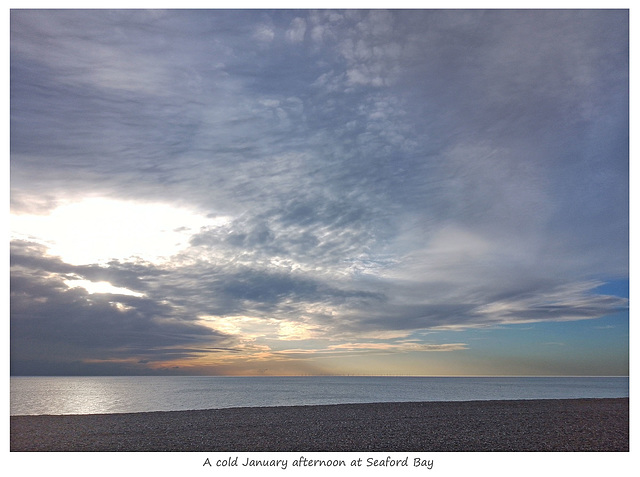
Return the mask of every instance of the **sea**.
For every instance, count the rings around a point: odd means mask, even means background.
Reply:
[[[598,398],[629,397],[629,377],[419,377],[327,376],[271,377],[135,376],[131,377],[10,377],[10,415],[50,415],[126,413],[246,407],[281,406],[356,403],[543,399]]]

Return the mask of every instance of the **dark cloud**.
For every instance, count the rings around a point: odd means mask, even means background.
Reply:
[[[23,368],[20,363],[47,361],[61,368],[75,359],[92,361],[129,360],[133,357],[153,357],[154,361],[173,360],[179,357],[193,357],[210,350],[203,350],[205,345],[230,343],[229,338],[194,322],[194,317],[177,315],[172,307],[160,300],[113,293],[90,294],[81,287],[69,288],[64,279],[108,280],[114,285],[129,286],[129,279],[134,271],[140,273],[139,267],[133,266],[131,270],[121,270],[120,274],[113,266],[106,272],[96,274],[97,267],[76,267],[62,263],[59,259],[40,256],[41,248],[22,243],[18,245],[19,252],[12,254],[11,293],[11,345],[12,368],[19,374],[26,373],[30,366]],[[133,284],[141,283],[137,275]]]

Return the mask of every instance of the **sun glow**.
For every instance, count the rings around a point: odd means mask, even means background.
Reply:
[[[113,286],[111,283],[104,281],[98,282],[94,282],[87,280],[77,279],[79,280],[65,280],[64,283],[71,288],[81,287],[91,294],[100,293],[133,296],[140,297],[145,295],[125,288]]]
[[[101,198],[88,198],[78,202],[68,203],[57,208],[49,216],[27,215],[11,215],[12,236],[39,242],[47,246],[51,255],[58,256],[65,262],[76,265],[103,263],[113,260],[144,260],[156,263],[165,261],[188,246],[190,237],[207,227],[219,226],[227,222],[226,218],[209,218],[188,210],[165,204],[133,202]]]
[[[227,316],[223,317],[209,316],[201,316],[201,323],[215,330],[226,334],[235,335],[240,335],[245,339],[253,340],[258,338],[277,339],[284,341],[293,340],[304,340],[313,338],[315,328],[311,328],[305,324],[301,323],[278,319],[267,319],[258,317],[242,316]]]

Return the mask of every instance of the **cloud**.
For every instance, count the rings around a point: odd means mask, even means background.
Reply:
[[[344,343],[328,347],[333,350],[359,350],[363,349],[367,350],[396,351],[400,350],[405,351],[435,351],[439,352],[444,351],[454,351],[467,349],[467,346],[463,343],[433,344],[428,344],[405,342],[398,343]]]
[[[206,345],[231,343],[225,335],[198,324],[193,320],[179,314],[165,301],[119,292],[117,287],[106,293],[90,293],[83,288],[67,285],[65,278],[80,277],[93,281],[108,280],[111,284],[145,290],[140,281],[141,275],[155,275],[153,270],[142,270],[140,266],[123,267],[111,266],[106,270],[98,266],[76,267],[42,255],[42,247],[23,243],[14,243],[12,256],[11,291],[11,354],[17,371],[21,362],[48,360],[58,364],[75,360],[106,361],[149,359],[158,360],[176,359],[177,355],[190,358],[206,351],[201,350]]]
[[[275,37],[275,33],[272,28],[266,25],[258,26],[254,35],[256,39],[262,42],[268,43],[272,41]]]
[[[161,94],[167,91],[172,80],[176,78],[169,75],[169,61],[173,61],[169,38],[171,31],[167,31],[167,36],[143,36],[125,24],[118,26],[108,20],[118,15],[113,13],[103,16],[95,16],[79,10],[70,11],[64,16],[53,16],[44,11],[36,11],[28,15],[18,14],[13,16],[12,29],[15,44],[14,51],[20,52],[23,57],[41,62],[63,82],[80,87],[93,87],[142,94]],[[161,28],[163,17],[153,12],[139,11],[128,17],[128,24],[133,26],[151,23]],[[155,48],[165,48],[167,54],[162,57],[154,57],[144,53],[152,41]],[[81,34],[80,26],[87,31],[99,31],[104,41],[96,42],[93,37]],[[72,75],[64,74],[65,71],[76,71]],[[42,54],[45,47],[47,54]]]
[[[199,226],[177,221],[170,230],[181,230],[182,248],[165,263],[115,256],[107,263],[70,264],[42,245],[53,239],[13,228],[12,286],[16,340],[50,340],[58,355],[97,360],[132,358],[133,367],[180,359],[200,363],[209,348],[217,357],[273,351],[279,342],[327,340],[323,346],[307,343],[312,350],[352,344],[355,353],[377,335],[400,341],[418,330],[477,328],[522,323],[593,319],[628,309],[627,300],[597,293],[598,284],[628,276],[628,14],[616,11],[205,11],[71,11],[13,11],[11,17],[11,201],[14,217],[46,216],[62,205],[96,197],[128,204],[158,203],[208,218]],[[65,280],[103,281],[145,296],[109,298],[66,287]],[[96,309],[105,333],[82,333],[92,326],[90,309]],[[423,351],[447,349],[449,342],[416,343]],[[46,334],[57,319],[70,338]],[[404,349],[397,341],[389,341],[389,351]],[[35,328],[25,326],[31,314]]]
[[[288,30],[286,34],[289,41],[296,43],[302,42],[304,39],[307,26],[305,19],[297,17],[298,18],[293,19]]]

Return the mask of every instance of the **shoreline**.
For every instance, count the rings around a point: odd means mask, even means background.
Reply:
[[[523,452],[589,452],[594,451],[629,452],[629,398],[584,398],[580,399],[540,399],[524,400],[404,402],[232,408],[182,411],[162,411],[135,413],[70,415],[32,415],[10,416],[10,451],[15,452],[266,452]]]

